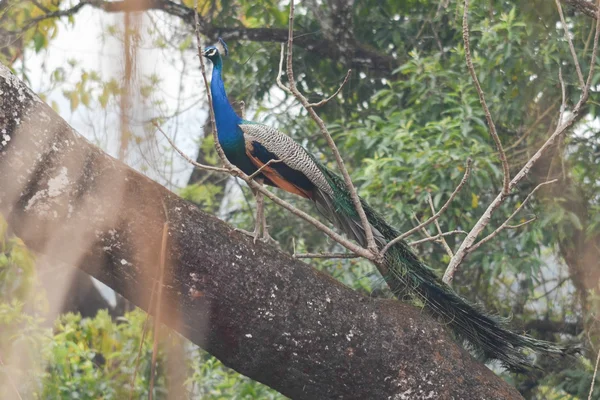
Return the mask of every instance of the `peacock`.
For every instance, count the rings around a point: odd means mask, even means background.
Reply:
[[[255,178],[266,184],[311,200],[322,215],[351,238],[363,246],[367,244],[365,232],[348,190],[342,178],[327,168],[292,138],[272,127],[246,120],[237,115],[227,97],[222,76],[223,60],[221,52],[228,56],[227,45],[219,38],[220,45],[206,47],[202,54],[213,63],[211,88],[218,140],[228,160],[249,176],[262,169]],[[450,328],[458,340],[463,343],[482,361],[499,360],[505,368],[517,372],[524,372],[533,367],[533,363],[524,352],[528,350],[558,355],[574,354],[577,350],[576,346],[561,347],[551,343],[513,332],[507,326],[507,320],[487,314],[482,308],[463,299],[441,280],[435,271],[422,262],[405,241],[400,241],[389,248],[384,257],[382,270],[387,272],[386,280],[396,295],[407,294],[419,301],[428,312]],[[378,248],[382,249],[388,242],[399,236],[399,232],[391,226],[371,207],[361,199]],[[258,235],[260,229],[257,215],[257,224],[254,234]]]

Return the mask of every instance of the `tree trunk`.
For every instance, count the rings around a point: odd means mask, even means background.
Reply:
[[[295,399],[343,398],[348,399],[428,398],[443,399],[520,399],[519,393],[453,342],[442,326],[423,314],[421,310],[394,300],[369,299],[347,288],[328,276],[262,243],[256,244],[218,219],[199,210],[152,181],[107,155],[81,137],[4,67],[0,65],[0,210],[14,231],[46,261],[57,260],[81,268],[142,308],[155,314],[157,308],[149,302],[154,287],[161,281],[163,291],[155,291],[154,300],[160,304],[160,320],[221,360],[226,365]],[[160,253],[164,224],[168,223],[166,262],[161,272]]]

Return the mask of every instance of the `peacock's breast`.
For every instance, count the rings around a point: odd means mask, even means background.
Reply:
[[[245,149],[245,145],[242,140],[242,142],[230,140],[223,141],[219,139],[222,148],[228,160],[234,165],[239,168],[248,175],[250,175],[255,172],[257,168],[254,165],[250,160],[246,154]]]

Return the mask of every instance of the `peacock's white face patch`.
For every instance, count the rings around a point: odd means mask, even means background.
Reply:
[[[212,57],[216,55],[218,51],[216,48],[213,47],[205,49],[204,54],[205,57]]]

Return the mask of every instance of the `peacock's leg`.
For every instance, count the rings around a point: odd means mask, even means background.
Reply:
[[[255,227],[253,232],[251,232],[241,229],[236,228],[236,230],[249,236],[253,237],[254,242],[255,244],[258,239],[266,243],[272,243],[278,246],[280,245],[270,236],[268,230],[268,226],[266,222],[266,218],[264,210],[264,195],[259,191],[251,189],[256,201]],[[262,178],[256,178],[257,182],[262,185]]]
[[[264,209],[264,196],[260,191],[255,191],[254,193],[256,200],[257,205],[256,220],[255,232],[262,232],[260,236],[260,240],[266,243],[272,243],[278,246],[280,245],[270,236],[268,230],[268,226],[266,220],[266,215]],[[262,185],[263,181],[261,178],[256,178],[257,182]]]
[[[254,243],[261,238],[261,231],[263,227],[267,224],[263,222],[265,218],[264,215],[264,198],[261,193],[251,189],[254,196],[257,204],[255,218],[255,227],[253,232],[249,231],[239,228],[235,228],[235,231],[237,231],[253,238]]]
[[[272,243],[278,246],[279,248],[279,243],[274,239],[270,236],[266,219],[266,216],[263,208],[262,215],[262,233],[261,240],[264,242],[268,243]],[[261,196],[262,198],[262,194],[260,194]]]
[[[264,197],[262,193],[258,191],[252,190],[256,201],[256,214],[255,219],[254,240],[255,244],[257,239],[262,238],[261,233],[262,229],[262,235],[266,234],[263,227],[267,227],[266,226],[264,211]]]

